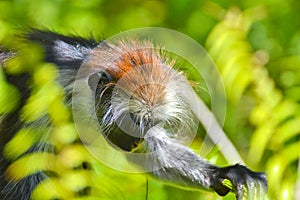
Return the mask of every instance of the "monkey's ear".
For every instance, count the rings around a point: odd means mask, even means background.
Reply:
[[[32,41],[36,42],[42,46],[45,52],[45,61],[54,63],[61,68],[65,68],[78,69],[85,58],[90,52],[94,48],[99,44],[94,40],[89,40],[79,37],[66,36],[62,35],[52,32],[33,29],[27,34],[27,38]]]
[[[102,74],[98,72],[95,73],[89,76],[88,83],[89,86],[92,91],[96,91],[96,90],[98,86],[99,80],[100,82],[101,76]]]
[[[96,92],[96,93],[104,89],[105,85],[113,81],[113,80],[109,73],[108,73],[104,71],[102,72],[96,72],[90,75],[88,79],[88,84],[91,90]]]

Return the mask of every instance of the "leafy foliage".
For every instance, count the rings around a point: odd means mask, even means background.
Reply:
[[[21,178],[32,172],[22,171],[22,166],[44,159],[56,160],[51,166],[41,162],[33,172],[41,168],[50,168],[60,175],[46,180],[34,190],[32,197],[37,199],[49,197],[54,199],[58,194],[67,199],[72,198],[73,191],[82,191],[92,185],[92,194],[103,199],[146,199],[146,179],[144,175],[125,174],[106,167],[90,156],[82,146],[73,144],[77,139],[70,112],[62,102],[63,91],[55,81],[56,72],[54,66],[43,63],[40,48],[32,44],[28,44],[18,36],[29,27],[50,29],[61,33],[80,35],[86,37],[91,35],[99,39],[128,29],[149,26],[161,26],[180,31],[192,37],[204,46],[219,68],[226,89],[227,99],[227,114],[224,129],[241,154],[246,160],[246,164],[255,170],[266,171],[269,183],[269,199],[299,199],[299,189],[300,124],[300,22],[296,15],[300,10],[300,4],[297,0],[283,1],[279,0],[269,1],[248,0],[244,1],[204,0],[195,1],[165,0],[138,1],[78,0],[73,1],[63,0],[43,0],[37,1],[23,0],[21,1],[0,1],[0,46],[21,52],[19,57],[8,63],[10,74],[18,74],[25,71],[32,74],[32,94],[24,107],[22,119],[26,122],[36,121],[40,116],[47,114],[51,120],[52,130],[42,127],[38,130],[20,130],[17,135],[5,148],[6,156],[12,159],[24,152],[29,145],[39,139],[36,132],[47,131],[50,139],[57,147],[57,156],[50,158],[45,155],[33,154],[10,166],[8,174]],[[220,199],[215,194],[181,190],[149,178],[148,199]],[[0,70],[0,114],[12,111],[19,102],[19,96],[14,86],[8,84]],[[94,164],[92,174],[83,173],[72,169],[85,160]],[[213,151],[208,157],[222,165],[227,163]],[[235,199],[232,194],[223,199]],[[201,137],[194,143],[201,143]],[[14,148],[18,144],[18,150]]]

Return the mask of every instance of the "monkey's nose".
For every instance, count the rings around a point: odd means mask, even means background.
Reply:
[[[159,120],[154,117],[153,116],[153,112],[152,114],[151,109],[147,109],[147,113],[145,113],[144,112],[143,117],[137,117],[139,116],[135,113],[130,113],[130,116],[135,125],[135,126],[139,127],[139,128],[141,132],[141,137],[143,137],[146,132],[151,128],[159,123]]]

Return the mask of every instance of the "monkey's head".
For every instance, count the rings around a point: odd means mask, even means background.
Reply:
[[[195,118],[190,109],[183,91],[187,83],[182,74],[173,69],[174,61],[170,59],[150,42],[137,43],[133,41],[119,41],[118,44],[111,44],[104,42],[97,48],[91,52],[91,56],[86,59],[85,66],[99,70],[96,76],[91,76],[90,80],[94,85],[96,103],[95,108],[98,120],[105,134],[110,142],[124,150],[129,151],[138,143],[142,141],[144,136],[150,128],[157,125],[166,129],[173,134],[171,137],[179,137],[183,135],[187,136],[189,131],[195,133]]]

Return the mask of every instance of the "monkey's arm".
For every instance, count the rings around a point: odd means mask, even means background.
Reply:
[[[144,148],[149,152],[154,152],[147,160],[148,166],[152,167],[151,171],[153,170],[152,174],[160,179],[173,184],[195,188],[199,188],[216,191],[219,195],[223,196],[231,191],[235,192],[238,200],[242,200],[246,188],[248,190],[247,194],[251,195],[255,194],[257,197],[262,198],[267,187],[266,176],[262,173],[254,172],[241,165],[235,165],[223,168],[220,168],[211,164],[204,160],[191,150],[183,145],[178,143],[174,140],[167,136],[168,134],[165,129],[156,126],[150,129],[147,133],[144,143]],[[232,189],[229,188],[222,183],[226,179],[230,180],[232,184]],[[259,192],[252,191],[256,188],[258,188]],[[252,199],[253,197],[248,196],[248,199]]]

